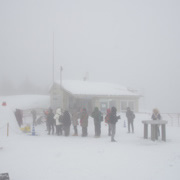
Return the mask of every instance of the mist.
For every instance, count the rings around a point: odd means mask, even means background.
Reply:
[[[24,1],[22,0],[12,1],[0,0],[0,85],[2,90],[4,82],[9,82],[11,88],[10,94],[14,94],[16,88],[18,92],[23,93],[22,88],[24,83],[27,79],[32,85],[37,87],[39,93],[48,93],[48,88],[53,81],[53,51],[54,53],[54,79],[59,81],[60,75],[60,66],[63,67],[62,79],[83,79],[86,73],[90,74],[88,80],[93,81],[111,82],[118,83],[131,88],[138,89],[143,94],[142,103],[143,109],[150,110],[156,106],[161,112],[180,112],[180,84],[178,80],[180,73],[179,69],[180,65],[180,43],[180,27],[179,23],[180,13],[180,2],[177,0],[165,0],[147,1],[139,0],[135,1],[97,0],[86,1],[80,0],[58,1],[38,0],[40,1],[30,0]],[[53,33],[54,35],[54,52],[53,49]]]

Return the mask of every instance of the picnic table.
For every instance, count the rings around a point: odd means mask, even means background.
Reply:
[[[142,122],[144,125],[144,139],[147,139],[148,137],[148,126],[150,123],[151,127],[151,140],[154,141],[158,139],[158,134],[159,136],[158,131],[160,125],[161,127],[161,132],[162,140],[165,141],[166,141],[166,127],[167,121],[163,120],[143,120]]]

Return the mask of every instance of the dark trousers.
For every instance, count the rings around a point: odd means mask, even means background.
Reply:
[[[111,136],[111,131],[110,124],[108,124],[108,135]]]
[[[50,124],[52,123],[48,124],[48,134],[50,135],[52,129],[52,134],[54,134],[54,124]]]
[[[133,120],[128,120],[128,132],[130,132],[130,125],[132,129],[132,132],[134,132],[134,129]]]
[[[70,132],[70,126],[65,126],[63,127],[64,131],[64,135],[66,136],[69,136]]]
[[[62,135],[62,125],[56,125],[56,134],[59,135],[57,136]]]
[[[77,135],[78,135],[78,133],[77,126],[74,126],[74,134]]]
[[[96,123],[98,122],[94,123],[95,127],[95,136],[100,136],[101,134],[101,123],[100,122]]]
[[[87,136],[87,127],[82,127],[82,135],[83,137]]]

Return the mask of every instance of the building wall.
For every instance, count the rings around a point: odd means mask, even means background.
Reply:
[[[90,109],[94,109],[94,107],[98,107],[99,109],[103,108],[101,107],[104,102],[107,103],[108,108],[114,106],[116,107],[118,112],[121,112],[126,111],[126,108],[131,105],[133,104],[134,109],[131,109],[135,112],[138,112],[139,108],[139,99],[138,97],[126,96],[117,97],[109,96],[98,96],[90,98],[89,98],[93,107]],[[52,88],[50,92],[51,100],[51,104],[52,108],[55,108],[60,107],[64,109],[69,109],[71,106],[70,102],[77,99],[79,98],[78,97],[76,97],[66,91],[62,90],[59,86],[54,86],[54,88]],[[80,98],[83,99],[83,96],[79,97]],[[87,98],[88,96],[84,97]]]

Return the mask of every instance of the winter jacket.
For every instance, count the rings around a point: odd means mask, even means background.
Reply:
[[[54,115],[52,111],[51,109],[47,116],[47,123],[50,125],[54,125],[55,121],[54,119]]]
[[[105,117],[105,122],[108,123],[109,123],[110,116],[111,110],[109,109],[111,108],[107,109],[107,113]]]
[[[161,116],[158,112],[158,114],[153,113],[151,119],[154,120],[161,120]]]
[[[104,119],[102,119],[102,114],[96,106],[95,108],[91,115],[94,119],[94,123],[102,123],[100,122]]]
[[[83,110],[80,116],[80,123],[82,127],[87,127],[88,125],[88,115],[86,111],[87,110]]]
[[[65,111],[63,115],[63,126],[67,127],[71,125],[71,120],[70,115],[68,111]]]
[[[116,115],[116,111],[117,111],[115,107],[112,107],[111,110],[110,116],[109,120],[110,124],[117,124],[115,123],[119,120],[117,119],[121,119],[119,118],[121,117]]]
[[[80,113],[78,112],[73,112],[72,115],[72,122],[73,126],[77,126],[78,124],[78,120],[80,117]]]
[[[60,122],[60,116],[62,116],[62,113],[60,108],[59,107],[56,111],[56,113],[54,117],[56,125],[56,126],[61,125],[62,125],[62,122]]]
[[[132,112],[134,111],[128,110],[127,109],[126,116],[129,121],[133,121],[135,117],[135,114]]]

